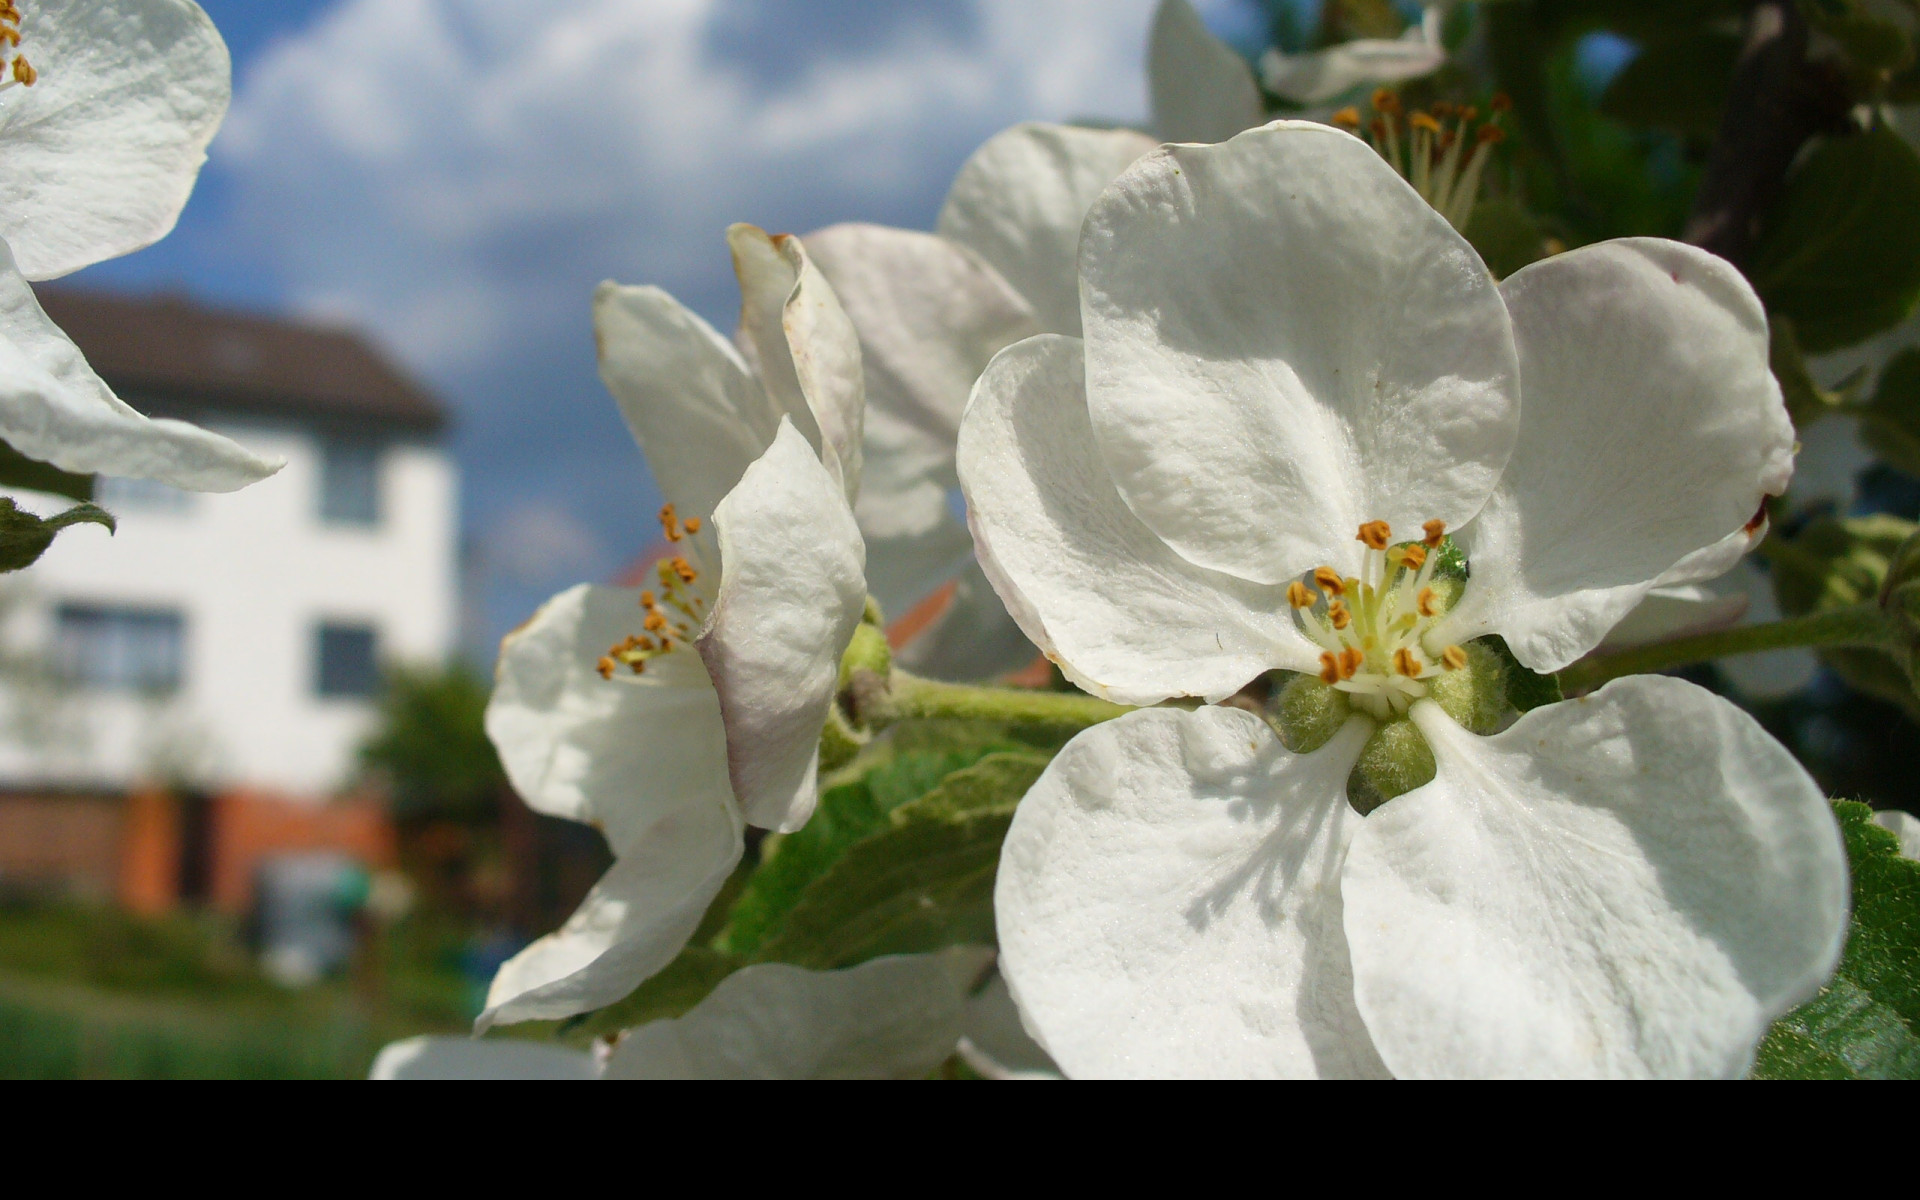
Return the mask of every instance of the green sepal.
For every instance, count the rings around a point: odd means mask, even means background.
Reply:
[[[1366,743],[1348,779],[1347,792],[1350,805],[1363,816],[1396,797],[1432,781],[1437,772],[1437,764],[1430,745],[1412,721],[1403,717],[1379,725]]]
[[[787,962],[815,969],[846,967],[887,954],[927,952],[959,944],[994,945],[992,896],[1000,849],[1017,804],[1045,768],[1048,758],[1028,750],[991,755],[951,775],[929,793],[890,812],[883,827],[854,845],[802,892],[775,934],[759,945],[755,960]]]
[[[1911,218],[1920,208],[1920,157],[1894,130],[1878,125],[1864,133],[1822,141],[1793,174],[1755,250],[1749,275],[1771,313],[1792,319],[1801,346],[1809,353],[1823,353],[1849,346],[1898,323],[1911,312],[1920,293],[1920,222]]]
[[[1833,806],[1846,842],[1852,881],[1852,909],[1846,946],[1836,974],[1819,995],[1776,1022],[1759,1048],[1753,1079],[1920,1079],[1920,864],[1900,856],[1896,837],[1874,823],[1867,805],[1837,800]]]
[[[1297,754],[1311,753],[1327,743],[1352,715],[1352,708],[1346,694],[1311,675],[1290,673],[1271,701],[1269,709],[1282,740],[1289,750]]]
[[[36,562],[51,544],[59,530],[78,523],[91,523],[105,526],[111,534],[117,529],[114,516],[90,502],[77,505],[55,516],[44,519],[20,509],[11,498],[0,497],[0,572],[18,571]]]
[[[27,457],[5,441],[0,439],[0,486],[30,490],[59,495],[81,502],[91,501],[94,497],[95,479],[93,475],[68,472],[47,463]]]
[[[1499,659],[1504,669],[1508,701],[1517,712],[1523,713],[1563,700],[1564,694],[1557,676],[1534,673],[1519,662],[1503,639],[1497,635],[1491,635],[1477,640],[1476,644],[1483,645]]]

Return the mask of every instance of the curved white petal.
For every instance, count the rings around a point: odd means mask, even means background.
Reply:
[[[1247,61],[1212,34],[1188,0],[1161,0],[1149,34],[1148,77],[1155,127],[1169,141],[1210,143],[1224,140],[1265,121],[1265,107]]]
[[[623,670],[603,680],[595,664],[613,645],[642,630],[637,590],[579,585],[556,596],[503,640],[494,689],[485,716],[486,730],[517,793],[536,811],[594,825],[602,830],[616,856],[626,854],[660,817],[688,807],[723,808],[731,804],[726,739],[718,697],[697,654],[684,649],[652,658],[638,677]]]
[[[669,294],[652,286],[621,286],[608,281],[595,289],[594,316],[601,379],[617,402],[663,494],[687,516],[707,518],[773,438],[781,415],[732,345]]]
[[[270,476],[284,466],[284,460],[254,454],[233,441],[183,421],[147,418],[120,400],[90,367],[74,343],[45,315],[27,282],[16,270],[8,247],[0,242],[0,437],[25,455],[69,471],[151,479],[192,491],[228,492]]]
[[[1087,415],[1080,344],[1072,338],[1044,334],[1011,347],[997,356],[978,385],[959,434],[959,469],[983,563],[1017,620],[1029,613],[1041,626],[1021,625],[1031,639],[1051,653],[1081,686],[1119,702],[1149,704],[1176,695],[1225,697],[1271,666],[1317,671],[1318,651],[1296,628],[1283,588],[1259,585],[1192,565],[1166,545],[1129,510],[1114,488],[1097,453]]]
[[[1342,883],[1358,1006],[1386,1064],[1400,1077],[1737,1077],[1745,1072],[1770,1022],[1818,990],[1837,962],[1848,918],[1848,872],[1839,831],[1821,791],[1787,751],[1741,710],[1700,688],[1672,678],[1645,676],[1616,681],[1592,696],[1535,710],[1492,739],[1466,733],[1431,702],[1412,709],[1439,762],[1436,781],[1377,808],[1352,840]]]
[[[642,830],[559,930],[535,941],[502,966],[493,979],[475,1032],[482,1032],[496,1023],[559,1019],[600,1008],[617,1001],[674,959],[694,932],[743,852],[742,827],[733,805],[694,805],[669,812]],[[671,739],[678,731],[664,728],[655,736]]]
[[[1385,519],[1406,539],[1432,518],[1456,527],[1478,512],[1506,464],[1520,421],[1519,375],[1510,324],[1493,281],[1472,247],[1365,143],[1325,125],[1278,121],[1216,146],[1168,146],[1142,159],[1101,196],[1089,215],[1081,248],[1089,408],[1103,457],[1122,496],[1143,521],[1191,561],[1263,583],[1284,583],[1323,563],[1357,574],[1360,524]]]
[[[28,278],[48,279],[142,248],[169,233],[184,205],[230,101],[231,69],[226,46],[206,13],[189,0],[36,0],[23,6],[21,51],[40,73],[35,85],[0,91],[0,143],[7,168],[0,175],[0,235],[10,244]]]
[[[925,1076],[952,1053],[961,1031],[962,998],[941,955],[881,957],[841,971],[810,971],[778,962],[748,966],[726,977],[709,996],[680,1018],[651,1022],[626,1034],[608,1060],[606,1079],[910,1079]]]
[[[893,653],[894,664],[920,675],[946,680],[961,681],[993,679],[1024,667],[1033,661],[1039,652],[1008,611],[977,561],[969,561],[954,580],[954,590],[947,604],[929,626]]]
[[[1555,672],[1593,648],[1646,593],[1687,557],[1708,548],[1717,560],[1692,575],[1730,568],[1743,548],[1738,537],[1768,495],[1784,493],[1792,470],[1793,430],[1768,363],[1767,323],[1758,299],[1733,266],[1697,248],[1658,239],[1623,239],[1582,248],[1529,266],[1502,284],[1520,348],[1524,396],[1519,443],[1487,511],[1461,535],[1473,572],[1468,591],[1438,637],[1500,632],[1521,662],[1535,671]]]
[[[784,420],[773,443],[714,513],[724,568],[712,615],[696,645],[714,683],[725,724],[729,773],[742,812],[750,823],[778,830],[798,829],[815,803],[818,744],[836,686],[840,660],[865,609],[864,546],[843,494],[799,432]]]
[[[1749,606],[1748,596],[1739,593],[1721,594],[1696,584],[1651,589],[1636,608],[1611,629],[1600,649],[1607,652],[1661,641],[1680,636],[1726,628],[1738,622]]]
[[[1261,75],[1269,91],[1300,104],[1318,104],[1357,88],[1402,82],[1431,74],[1446,62],[1446,50],[1426,37],[1418,26],[1399,39],[1356,39],[1322,50],[1290,55],[1270,48],[1261,59]]]
[[[858,335],[831,286],[811,262],[801,241],[791,235],[769,235],[755,226],[741,223],[729,227],[728,240],[742,294],[740,337],[742,349],[777,408],[792,418],[851,501],[860,487],[864,384]]]
[[[951,185],[936,226],[939,235],[970,249],[994,269],[1025,299],[1044,331],[1077,335],[1080,331],[1080,301],[1076,274],[1077,250],[1086,212],[1103,188],[1155,143],[1139,132],[1031,123],[1007,129],[987,141],[967,160]]]
[[[1873,819],[1875,823],[1893,833],[1899,841],[1900,854],[1906,858],[1920,860],[1920,818],[1902,810],[1882,810],[1875,813]]]
[[[1039,1044],[1027,1033],[1004,977],[995,971],[984,986],[966,998],[963,1016],[963,1035],[955,1051],[976,1073],[993,1080],[1033,1080],[1061,1078],[1058,1067]]]
[[[1359,818],[1346,802],[1344,784],[1371,725],[1358,718],[1314,755],[1291,755],[1261,720],[1241,710],[1212,707],[1191,712],[1163,709],[1133,713],[1081,733],[1061,751],[1018,808],[1002,851],[995,897],[1002,969],[1029,1029],[1070,1077],[1334,1077],[1382,1073],[1354,1006],[1341,921],[1340,864]]]
[[[466,1037],[418,1036],[387,1044],[380,1050],[369,1072],[369,1080],[589,1080],[599,1078],[599,1071],[589,1053],[561,1046],[511,1039],[480,1040]]]

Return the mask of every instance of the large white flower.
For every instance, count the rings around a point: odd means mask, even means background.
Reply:
[[[0,13],[0,149],[8,166],[0,178],[0,437],[22,453],[70,471],[148,478],[194,490],[229,491],[270,475],[282,465],[182,421],[148,419],[120,400],[87,365],[77,348],[44,314],[26,281],[50,279],[148,245],[170,231],[189,194],[230,97],[230,63],[224,42],[202,10],[189,0],[16,0],[17,19]]]
[[[819,739],[832,702],[839,664],[864,607],[863,546],[848,503],[859,474],[861,367],[854,330],[797,239],[738,225],[728,232],[743,295],[740,351],[659,288],[602,284],[594,300],[601,370],[669,503],[661,520],[674,549],[649,588],[578,586],[554,598],[504,642],[486,726],[516,791],[536,810],[597,825],[617,861],[562,929],[523,950],[496,975],[480,1024],[573,1015],[617,1000],[677,954],[742,853],[742,823],[787,831],[804,824],[815,802]]]
[[[703,1000],[680,1018],[653,1021],[625,1033],[604,1057],[539,1043],[419,1036],[384,1047],[369,1073],[372,1079],[910,1079],[923,1077],[953,1053],[963,1029],[963,996],[946,955],[882,957],[844,970],[816,972],[778,963],[748,966],[728,976]]]
[[[1757,505],[1788,482],[1793,433],[1768,369],[1765,315],[1739,274],[1705,252],[1654,239],[1605,243],[1546,260],[1497,285],[1468,244],[1362,142],[1324,126],[1281,122],[1212,147],[1166,146],[1127,171],[1092,207],[1081,242],[1084,340],[1040,336],[1003,351],[980,381],[962,425],[958,464],[984,565],[1022,625],[1083,687],[1125,701],[1225,696],[1270,667],[1321,675],[1352,714],[1309,753],[1290,753],[1262,721],[1236,709],[1138,712],[1079,735],[1021,804],[1003,852],[996,897],[1004,970],[1032,1030],[1068,1074],[1729,1075],[1743,1071],[1767,1022],[1818,987],[1839,953],[1848,893],[1842,843],[1819,790],[1787,753],[1733,705],[1678,680],[1640,677],[1528,714],[1496,737],[1469,732],[1435,699],[1485,668],[1477,636],[1499,633],[1526,667],[1553,672],[1590,650],[1651,588],[1714,574],[1738,556]],[[1345,784],[1376,731],[1432,753],[1434,778],[1360,818]],[[1468,557],[1464,591],[1434,573],[1448,531]]]
[[[1090,203],[1110,181],[1155,143],[1138,132],[1028,123],[997,134],[970,156],[953,182],[933,234],[861,223],[834,225],[804,238],[809,254],[832,284],[860,336],[866,370],[865,475],[856,513],[867,540],[869,588],[888,615],[897,615],[951,579],[957,591],[937,624],[901,650],[901,665],[945,678],[985,678],[1021,666],[1035,654],[972,561],[971,539],[948,499],[958,484],[953,460],[960,416],[974,382],[996,351],[1037,332],[1079,333],[1076,257],[1079,231]]]

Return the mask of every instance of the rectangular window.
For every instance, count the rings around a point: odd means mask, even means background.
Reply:
[[[331,439],[323,443],[320,507],[322,519],[325,523],[369,527],[379,524],[381,517],[380,473],[381,451],[378,444],[365,440]]]
[[[57,657],[63,675],[74,683],[90,687],[163,693],[178,690],[184,679],[184,619],[178,611],[85,604],[62,604],[57,611]]]
[[[376,694],[380,686],[376,632],[372,626],[340,623],[322,623],[317,632],[316,694],[323,698],[370,698]]]

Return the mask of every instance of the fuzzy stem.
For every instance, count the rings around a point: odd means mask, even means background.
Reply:
[[[1676,638],[1611,654],[1591,656],[1557,673],[1562,690],[1569,695],[1589,691],[1614,678],[1632,674],[1656,672],[1730,656],[1797,647],[1869,647],[1886,649],[1895,646],[1898,632],[1892,618],[1875,603],[1824,610],[1796,618]]]
[[[896,669],[885,679],[865,669],[854,673],[852,690],[856,720],[874,731],[907,719],[947,719],[1015,722],[1059,728],[1085,728],[1133,711],[1130,707],[1111,703],[1084,694],[952,684],[923,679]]]

